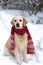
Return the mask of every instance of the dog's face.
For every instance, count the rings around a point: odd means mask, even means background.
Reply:
[[[27,21],[21,16],[17,16],[13,18],[11,22],[14,27],[15,25],[15,28],[20,29],[24,27],[26,25]]]

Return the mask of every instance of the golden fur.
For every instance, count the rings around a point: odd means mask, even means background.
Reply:
[[[27,34],[26,33],[23,35],[19,35],[15,33],[15,37],[14,35],[15,39],[15,47],[14,51],[9,50],[11,40],[10,42],[10,38],[8,39],[5,45],[4,54],[9,56],[12,52],[15,57],[18,64],[21,64],[21,59],[19,54],[21,53],[23,56],[23,60],[26,62],[28,62],[27,55],[27,45],[28,41],[27,38]],[[22,25],[20,22],[21,26],[20,28],[26,25],[27,21],[22,17],[20,16],[16,16],[18,17],[14,17],[11,22],[12,25],[16,25],[14,23],[14,19],[16,19],[19,23],[19,19],[22,19],[22,23],[23,21]]]

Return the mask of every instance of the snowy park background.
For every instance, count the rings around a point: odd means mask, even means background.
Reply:
[[[16,62],[15,58],[11,56],[6,57],[5,55],[4,57],[4,46],[6,42],[10,35],[11,28],[12,24],[11,26],[11,21],[14,16],[22,16],[26,19],[28,23],[27,22],[27,26],[30,32],[34,43],[35,49],[35,54],[33,55],[29,55],[27,54],[29,60],[27,64],[24,62],[22,62],[22,65],[43,65],[43,0],[0,0],[0,64],[3,65],[3,64],[6,65],[13,65],[11,64],[16,65],[17,65]]]
[[[42,25],[43,21],[43,12],[39,12],[35,15],[36,14],[32,14],[30,17],[30,13],[29,15],[27,11],[15,10],[0,10],[0,64],[3,65],[3,64],[6,65],[6,64],[10,65],[14,64],[12,65],[16,65],[15,58],[11,56],[9,57],[4,56],[4,46],[6,42],[10,35],[11,25],[11,21],[14,16],[21,16],[22,15],[25,19],[26,17],[27,22],[28,22],[27,26],[30,31],[31,35],[32,36],[35,48],[35,54],[33,55],[27,55],[29,60],[28,64],[25,63],[23,61],[22,65],[24,64],[25,65],[29,65],[30,64],[31,65],[35,64],[33,65],[43,65],[43,23]],[[40,24],[39,22],[40,20]],[[38,21],[38,25],[37,23]]]

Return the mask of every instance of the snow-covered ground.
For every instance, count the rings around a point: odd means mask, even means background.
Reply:
[[[4,49],[4,46],[6,42],[10,35],[11,24],[11,20],[13,17],[14,16],[20,16],[20,15],[24,16],[28,22],[28,24],[27,25],[30,31],[31,35],[32,36],[35,48],[35,54],[33,55],[27,55],[29,60],[28,64],[27,64],[23,62],[22,65],[43,65],[43,24],[35,24],[29,23],[33,20],[36,21],[37,20],[37,16],[41,15],[40,16],[43,14],[43,13],[40,13],[35,16],[36,15],[29,16],[27,12],[26,14],[26,11],[24,11],[25,15],[25,17],[22,12],[23,11],[19,11],[17,10],[18,11],[14,10],[13,11],[11,10],[0,10],[0,64],[3,65],[3,64],[6,65],[13,65],[11,64],[16,65],[17,65],[15,61],[15,58],[11,56],[9,57],[4,56],[4,51],[3,53]],[[43,16],[42,15],[42,17],[43,17]],[[21,14],[21,13],[22,13],[22,14]]]

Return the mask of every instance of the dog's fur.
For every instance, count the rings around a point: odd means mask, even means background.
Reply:
[[[21,53],[23,56],[23,60],[26,62],[28,62],[27,55],[27,45],[28,41],[27,38],[27,34],[26,33],[22,35],[19,35],[15,33],[14,37],[15,35],[15,47],[14,51],[9,50],[10,42],[10,38],[8,39],[5,45],[4,54],[6,55],[10,55],[12,52],[13,54],[14,55],[16,59],[18,64],[21,64],[21,61],[19,53]],[[16,16],[18,17],[14,17],[11,22],[11,24],[15,26],[15,27],[19,29],[24,27],[27,23],[27,21],[21,16]],[[16,27],[16,24],[19,23],[19,27]],[[15,21],[16,19],[16,23]],[[20,21],[21,19],[21,23]]]

